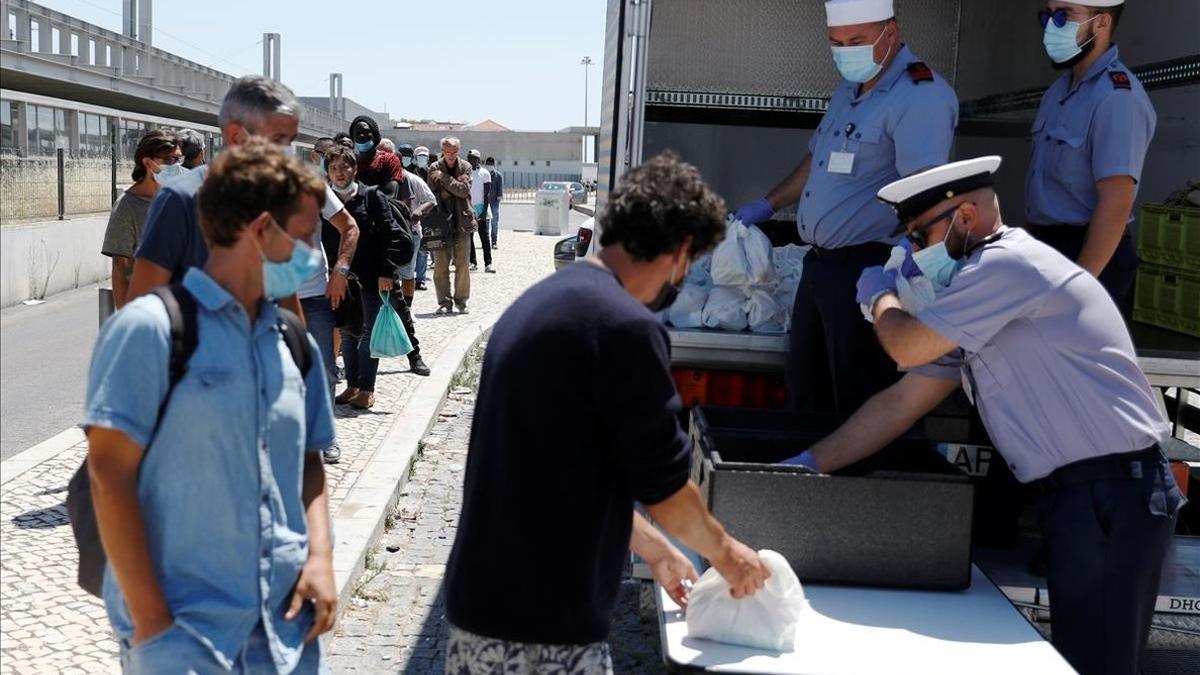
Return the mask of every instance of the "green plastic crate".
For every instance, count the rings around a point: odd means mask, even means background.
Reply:
[[[1200,274],[1200,208],[1161,205],[1148,203],[1142,205],[1140,214],[1138,240],[1139,257],[1146,262]]]
[[[1133,318],[1144,323],[1200,337],[1200,273],[1192,273],[1143,263],[1137,271]]]

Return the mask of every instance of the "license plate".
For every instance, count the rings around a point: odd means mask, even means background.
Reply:
[[[973,477],[983,477],[987,475],[993,461],[997,461],[995,450],[991,447],[959,444],[939,444],[938,449],[948,461],[966,474]]]

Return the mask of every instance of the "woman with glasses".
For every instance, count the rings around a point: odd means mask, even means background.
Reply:
[[[106,229],[101,252],[112,259],[112,284],[114,308],[120,309],[126,302],[135,255],[147,217],[150,203],[163,181],[182,175],[186,171],[181,164],[183,154],[174,134],[166,130],[158,129],[148,132],[139,142],[134,156],[135,165],[132,173],[133,185],[129,187],[113,207]]]

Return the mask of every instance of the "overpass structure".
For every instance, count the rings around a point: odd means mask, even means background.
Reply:
[[[161,119],[161,126],[190,126],[214,128],[222,98],[236,77],[151,46],[151,0],[125,0],[124,33],[115,32],[25,0],[0,0],[0,81],[4,89],[5,136],[0,142],[4,151],[25,156],[40,154],[35,130],[40,122],[28,113],[29,101],[57,101],[61,119],[54,120],[54,136],[74,155],[85,147],[80,137],[89,133],[79,109],[109,109],[107,135],[115,140],[122,112],[140,119]],[[308,142],[348,128],[348,121],[324,108],[304,105],[299,141]],[[269,42],[264,35],[264,72],[279,77],[279,35],[271,33]]]

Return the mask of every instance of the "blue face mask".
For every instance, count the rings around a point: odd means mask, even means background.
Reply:
[[[1082,45],[1077,44],[1077,36],[1080,27],[1090,22],[1100,15],[1097,15],[1085,22],[1078,22],[1068,21],[1061,28],[1055,25],[1053,21],[1048,21],[1044,31],[1043,42],[1048,56],[1054,63],[1061,64],[1071,60],[1083,52],[1083,47],[1094,40],[1094,35]]]
[[[956,260],[949,255],[944,240],[914,253],[913,260],[921,270],[922,274],[930,280],[934,287],[935,291],[940,291],[949,286],[953,278],[961,266],[961,260]]]
[[[874,61],[874,48],[886,32],[886,28],[872,45],[850,46],[835,46],[831,47],[834,62],[841,75],[849,81],[860,83],[868,82],[880,73],[882,65]],[[884,57],[885,62],[890,54],[890,46],[888,52]]]
[[[355,148],[357,152],[362,153],[366,153],[371,151],[375,146],[374,140],[370,140],[372,141],[358,142],[355,143]]]
[[[287,262],[277,263],[264,258],[263,265],[264,295],[273,299],[287,298],[295,294],[304,282],[320,268],[323,262],[321,253],[299,240],[295,240],[291,257]]]
[[[323,156],[319,161],[318,169],[322,176],[327,176],[327,169],[326,160]]]

